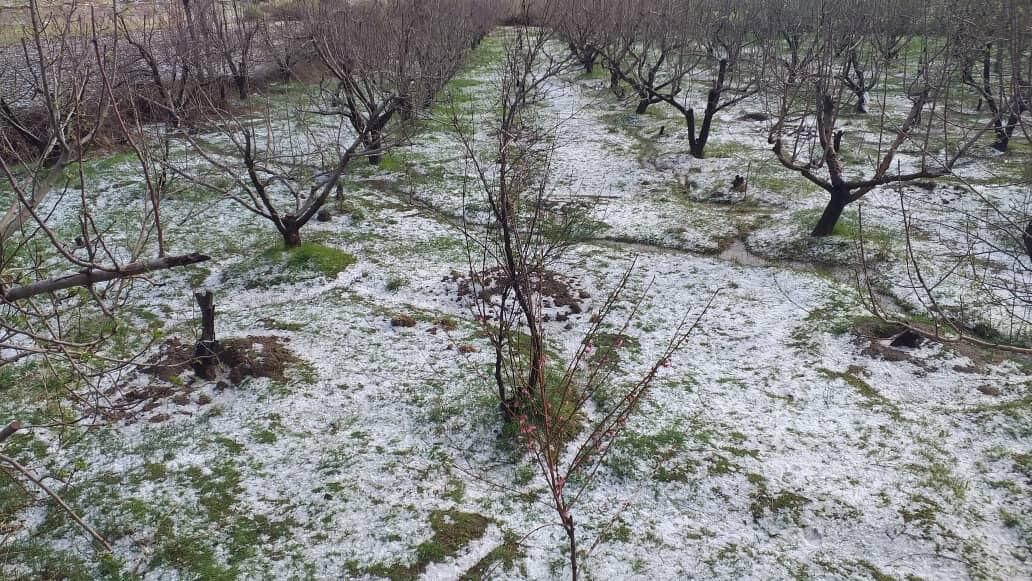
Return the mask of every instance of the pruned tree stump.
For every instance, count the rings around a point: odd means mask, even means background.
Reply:
[[[214,298],[212,291],[195,293],[195,299],[201,311],[202,325],[201,339],[195,345],[192,362],[192,366],[196,375],[210,381],[215,379],[221,351],[221,346],[215,338],[215,321]]]
[[[739,193],[743,193],[743,194],[747,192],[747,182],[745,178],[740,175],[736,175],[732,183],[731,188],[733,192]]]
[[[220,359],[219,355],[222,349],[218,341],[198,341],[195,346],[192,365],[195,374],[199,377],[209,381],[215,381],[217,374],[216,372],[218,367]]]
[[[920,346],[924,341],[924,337],[914,331],[907,329],[895,336],[891,341],[890,346],[895,347],[915,348]]]

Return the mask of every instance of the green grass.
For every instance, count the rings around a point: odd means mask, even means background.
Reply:
[[[286,249],[279,247],[266,251],[263,256],[271,260],[280,259],[285,259],[286,264],[292,271],[313,271],[318,272],[328,277],[333,277],[357,261],[355,257],[339,249],[313,242],[304,242],[299,247]]]
[[[905,507],[899,509],[898,511],[904,523],[909,525],[912,524],[929,533],[936,525],[936,516],[943,511],[938,503],[927,497],[920,494],[912,494],[909,498],[909,504]]]
[[[862,230],[859,222],[851,217],[842,216],[836,224],[833,230],[833,235],[853,239],[858,239],[862,233],[865,243],[873,243],[879,248],[889,248],[892,242],[898,235],[884,227],[880,227],[869,224],[865,225]]]
[[[502,61],[505,51],[505,42],[504,35],[498,34],[493,34],[485,37],[479,45],[466,57],[465,70],[469,71],[473,71],[487,67],[498,63]]]
[[[418,578],[431,563],[442,562],[473,541],[482,537],[490,523],[489,519],[481,515],[453,510],[435,511],[430,514],[430,525],[433,532],[431,538],[416,546],[416,560],[408,564],[374,565],[363,570],[353,563],[349,568],[349,572],[356,576],[363,574],[386,578],[395,581],[399,581]],[[503,553],[497,559],[505,563],[507,557],[510,563],[516,556],[509,557]]]
[[[818,373],[829,379],[838,379],[843,381],[850,386],[863,398],[866,406],[882,410],[895,420],[901,420],[902,416],[898,407],[895,403],[885,397],[869,384],[860,378],[848,372],[835,372],[825,368],[817,368]]]
[[[830,293],[822,304],[809,312],[804,320],[811,325],[800,326],[797,330],[807,336],[815,329],[824,330],[839,337],[855,327],[859,318],[854,314],[857,307],[854,296],[842,292]],[[800,340],[806,337],[793,337]]]
[[[727,142],[708,143],[704,151],[705,158],[735,158],[746,159],[752,153],[752,149],[746,145],[736,142],[731,141]]]
[[[261,551],[270,555],[270,547],[278,547],[292,538],[291,532],[298,524],[291,517],[277,518],[254,513],[242,503],[244,466],[234,460],[244,448],[224,435],[197,441],[202,448],[217,446],[225,449],[214,462],[173,472],[163,460],[169,460],[167,452],[192,434],[181,429],[163,429],[156,448],[144,446],[132,451],[149,460],[128,472],[106,472],[67,486],[61,492],[63,498],[80,513],[88,506],[92,514],[89,522],[106,538],[114,542],[143,529],[154,531],[149,544],[150,556],[146,569],[164,566],[178,570],[183,578],[225,580],[244,578],[254,573],[253,558]],[[82,534],[63,510],[48,502],[44,521],[33,536],[20,543],[0,547],[0,577],[5,575],[3,562],[16,562],[30,567],[31,575],[23,578],[120,579],[122,566],[117,560],[102,559],[86,554],[73,558],[48,544],[48,538]],[[174,483],[187,493],[179,497],[133,494],[145,482]],[[0,474],[0,516],[8,523],[5,509],[18,499],[8,493],[6,480]],[[59,478],[70,478],[64,470],[55,472]],[[3,558],[6,550],[16,559]]]
[[[816,188],[809,182],[793,174],[775,173],[768,169],[759,168],[748,176],[748,183],[750,191],[761,190],[784,194],[797,193],[811,193]]]
[[[767,513],[786,517],[796,524],[800,524],[800,512],[803,506],[811,502],[809,498],[784,489],[776,494],[771,494],[768,490],[766,478],[759,474],[751,473],[746,475],[747,480],[755,487],[751,495],[750,510],[754,520],[762,519]]]
[[[505,572],[513,569],[516,560],[521,554],[518,536],[506,530],[503,534],[503,542],[489,553],[475,565],[460,577],[459,581],[475,581],[485,579],[490,579],[498,577],[498,569],[499,565]]]
[[[615,440],[612,452],[606,461],[614,476],[621,478],[634,478],[641,472],[647,472],[655,468],[654,478],[659,482],[689,482],[695,475],[695,464],[691,462],[679,464],[672,459],[686,448],[689,438],[682,426],[678,424],[661,430],[653,434],[641,434],[628,431]]]
[[[939,438],[933,438],[918,436],[914,441],[922,446],[917,451],[917,455],[923,459],[925,463],[914,463],[907,466],[909,470],[924,476],[922,484],[928,488],[937,491],[945,499],[951,499],[959,503],[966,498],[969,482],[953,471],[952,467],[956,462],[949,450],[939,443]]]
[[[289,517],[278,519],[259,514],[252,514],[242,508],[240,498],[243,492],[241,467],[228,458],[208,465],[206,471],[194,465],[175,475],[177,481],[195,491],[199,511],[188,510],[174,521],[164,516],[160,507],[147,508],[156,520],[155,551],[149,566],[165,565],[181,569],[203,579],[236,579],[248,573],[247,563],[261,548],[291,537],[291,529],[299,525]],[[210,531],[220,531],[213,535]]]
[[[621,353],[625,351],[634,354],[639,353],[641,349],[640,341],[635,337],[624,334],[601,332],[592,337],[592,342],[595,348],[589,360],[594,365],[610,370],[616,370],[620,368],[621,358]]]
[[[388,172],[402,172],[406,169],[407,165],[406,161],[399,155],[393,152],[391,152],[383,157],[380,162],[379,167],[380,170]]]

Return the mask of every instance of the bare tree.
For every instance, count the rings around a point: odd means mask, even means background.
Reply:
[[[615,30],[609,35],[611,40],[600,52],[611,73],[620,81],[627,83],[632,89],[637,99],[635,114],[644,114],[650,106],[664,101],[662,95],[676,95],[681,92],[684,79],[691,71],[696,63],[687,50],[690,39],[689,33],[684,29],[682,7],[677,0],[645,0],[637,2],[630,2],[611,9],[607,13]]]
[[[761,89],[761,77],[766,64],[761,51],[749,51],[753,41],[751,24],[757,16],[752,3],[732,2],[727,1],[704,4],[701,11],[711,17],[697,23],[695,29],[701,41],[704,55],[699,61],[710,75],[701,122],[697,122],[695,109],[689,104],[690,91],[686,91],[683,100],[678,91],[658,92],[657,96],[680,112],[686,119],[690,152],[696,158],[703,158],[716,114],[753,96]]]
[[[132,363],[138,353],[108,352],[108,340],[118,332],[119,310],[127,302],[135,279],[164,269],[193,264],[209,259],[200,253],[169,255],[162,233],[160,203],[162,188],[160,169],[146,150],[146,134],[123,70],[116,65],[118,37],[114,16],[70,6],[44,17],[35,1],[29,5],[30,25],[26,30],[23,67],[39,84],[36,98],[17,101],[3,96],[4,108],[0,138],[0,181],[14,198],[4,219],[0,247],[0,366],[32,359],[67,377],[62,394],[87,415],[103,414],[108,398],[99,388],[105,374]],[[102,216],[96,215],[85,169],[86,158],[102,128],[112,131],[134,152],[144,179],[136,232],[114,234]],[[97,318],[110,322],[96,330],[81,331],[83,324]],[[36,125],[29,125],[29,119],[43,119]]]
[[[607,12],[612,7],[612,3],[605,0],[576,0],[562,3],[559,8],[561,12],[555,26],[557,31],[566,42],[572,54],[587,74],[591,74],[600,56],[601,49],[606,43],[607,28],[610,23]]]
[[[922,8],[911,0],[901,0],[897,2],[880,1],[872,6],[852,6],[848,19],[852,26],[838,37],[837,50],[841,65],[840,76],[843,83],[853,94],[856,113],[866,114],[869,95],[884,79],[885,73],[897,65],[896,61],[913,41],[915,28],[914,15],[921,14]]]
[[[322,63],[336,81],[328,100],[341,116],[348,120],[364,146],[364,153],[370,164],[379,165],[384,133],[393,116],[408,103],[420,101],[415,93],[426,89],[418,80],[419,74],[415,56],[414,37],[418,32],[418,16],[416,7],[407,2],[340,4],[319,1],[311,7],[306,19],[313,45]]]
[[[1032,109],[1032,9],[1022,3],[994,2],[987,5],[980,3],[963,3],[960,8],[965,17],[957,33],[968,37],[969,42],[961,47],[959,58],[963,61],[963,82],[979,97],[979,109],[985,108],[989,113],[995,138],[992,148],[1005,153],[1016,131],[1023,126],[1023,116]]]
[[[494,349],[494,380],[504,421],[540,470],[550,492],[549,500],[564,531],[572,579],[579,579],[583,558],[574,511],[579,508],[612,444],[620,435],[658,375],[696,327],[709,306],[702,309],[692,324],[686,319],[672,334],[673,338],[641,378],[616,388],[619,395],[600,405],[601,394],[613,388],[611,364],[619,345],[606,345],[603,335],[634,268],[626,272],[614,291],[592,316],[590,328],[568,362],[549,359],[546,341],[548,321],[543,308],[546,281],[560,280],[553,270],[575,242],[579,213],[554,203],[553,160],[558,153],[555,138],[556,127],[541,118],[535,105],[546,97],[550,80],[568,67],[565,59],[550,56],[551,31],[518,26],[506,33],[504,62],[497,71],[498,100],[490,109],[498,112],[480,120],[488,129],[472,127],[456,113],[451,125],[464,151],[469,175],[464,227],[469,265],[469,291],[475,312]],[[624,337],[637,310],[636,304],[615,336]],[[486,212],[476,212],[478,197],[485,202]],[[489,148],[477,138],[488,134]],[[525,16],[514,21],[533,21]]]
[[[215,50],[221,55],[223,64],[230,75],[236,88],[239,99],[246,100],[250,93],[256,58],[257,38],[262,26],[263,15],[252,3],[239,0],[231,0],[227,3],[213,2],[209,5],[211,32],[208,37],[213,42]]]
[[[690,153],[697,158],[703,158],[716,114],[749,98],[759,91],[763,62],[763,51],[750,51],[754,37],[752,27],[756,12],[751,3],[686,0],[641,0],[620,4],[605,13],[614,28],[607,36],[609,40],[599,51],[614,78],[631,86],[637,99],[636,114],[644,114],[651,105],[666,103],[682,114],[687,125]],[[697,98],[692,86],[698,77],[708,78],[701,117],[693,101]]]
[[[199,175],[187,160],[172,167],[185,180],[234,200],[240,207],[273,223],[288,248],[301,245],[301,229],[315,217],[333,192],[343,190],[342,177],[357,159],[366,158],[377,165],[387,148],[409,135],[416,112],[428,106],[436,94],[458,69],[475,36],[481,34],[485,21],[478,21],[466,1],[441,2],[435,11],[414,2],[340,4],[328,2],[315,2],[299,5],[296,10],[305,34],[328,78],[308,87],[303,98],[283,105],[259,98],[251,107],[261,113],[247,121],[209,101],[207,125],[216,139],[201,139],[191,135],[180,136],[211,170]],[[401,122],[391,123],[397,113]]]
[[[32,219],[32,213],[54,189],[68,165],[74,163],[93,146],[98,135],[107,122],[111,107],[110,94],[102,89],[97,72],[100,67],[112,72],[117,42],[104,43],[103,50],[94,50],[90,35],[81,33],[91,27],[87,12],[73,5],[69,9],[51,13],[44,13],[36,0],[28,4],[29,24],[22,42],[21,62],[8,63],[12,70],[21,72],[20,78],[6,86],[25,90],[21,95],[8,93],[0,95],[0,121],[3,125],[5,146],[0,153],[32,170],[30,181],[0,219],[0,242],[8,240],[24,225]]]
[[[470,267],[474,288],[488,287],[485,277],[487,262],[494,262],[502,278],[497,315],[492,316],[493,305],[481,304],[481,320],[498,319],[490,335],[495,352],[495,378],[501,407],[506,418],[513,417],[545,380],[545,347],[537,289],[548,265],[558,259],[569,246],[568,241],[548,236],[546,230],[549,220],[545,199],[552,185],[548,179],[556,142],[536,117],[532,106],[544,97],[548,83],[566,67],[567,59],[556,59],[546,50],[553,36],[547,31],[518,27],[507,37],[504,61],[498,72],[498,117],[493,121],[491,154],[485,156],[480,150],[477,135],[467,130],[465,121],[456,114],[452,120],[452,126],[462,146],[473,177],[472,186],[484,194],[489,212],[492,235],[485,238],[472,235],[476,224],[466,224],[467,241],[471,246],[471,256],[480,255],[482,268],[476,268],[472,257]],[[521,383],[527,390],[514,390],[508,376],[519,371],[506,366],[507,360],[521,347],[512,341],[517,326],[525,327],[529,340],[527,379]],[[562,223],[560,231],[570,229],[573,215],[555,216]]]
[[[168,169],[187,182],[233,200],[241,208],[271,222],[283,239],[285,247],[292,248],[301,245],[301,229],[314,218],[340,183],[342,177],[360,153],[366,142],[362,135],[356,136],[338,123],[333,125],[334,117],[305,113],[301,103],[285,106],[266,103],[257,119],[241,119],[210,106],[213,115],[209,119],[212,130],[204,139],[188,134],[177,136],[188,145],[186,157],[168,162]],[[207,170],[199,172],[192,159],[194,154],[204,162]],[[330,127],[320,127],[318,123],[324,119],[330,119]]]
[[[905,97],[911,104],[903,118],[894,120],[884,94],[880,106],[880,128],[875,140],[875,159],[873,171],[851,174],[847,169],[843,149],[847,132],[839,128],[840,109],[852,91],[840,73],[843,52],[835,49],[841,28],[852,24],[843,14],[826,7],[814,15],[815,41],[808,46],[809,53],[800,59],[808,65],[798,70],[782,68],[774,81],[776,105],[772,113],[775,120],[770,131],[769,141],[779,162],[829,193],[829,201],[812,232],[812,236],[824,236],[832,233],[844,209],[881,185],[940,177],[949,174],[956,163],[966,155],[983,132],[984,127],[963,128],[950,118],[949,89],[957,64],[951,57],[951,37],[935,42],[926,39],[921,64],[908,76]],[[914,159],[915,168],[905,172],[893,171],[901,149]],[[780,54],[781,43],[776,39],[770,44],[773,54]]]
[[[886,285],[886,277],[867,261],[862,215],[859,240],[861,267],[858,271],[858,285],[864,307],[881,320],[920,337],[947,344],[964,343],[991,350],[1032,355],[1032,215],[1027,197],[1022,205],[1004,204],[985,195],[978,186],[964,182],[967,195],[977,200],[983,211],[972,211],[955,208],[948,209],[937,224],[945,234],[937,241],[919,242],[915,236],[918,226],[906,196],[901,192],[899,200],[905,250],[904,261],[907,277],[902,286],[911,290],[916,303],[911,311],[892,308],[879,299],[875,289]],[[959,303],[944,289],[962,289],[965,300]]]
[[[301,3],[293,2],[270,7],[264,4],[234,0],[230,2],[170,0],[164,10],[118,14],[121,30],[137,61],[138,71],[132,71],[131,81],[137,85],[136,94],[147,98],[143,114],[148,118],[167,122],[175,127],[203,113],[203,108],[212,103],[217,107],[226,108],[229,104],[227,87],[232,87],[238,100],[245,101],[257,87],[271,80],[295,78],[296,69],[315,60],[303,29]]]
[[[581,564],[602,541],[604,534],[598,536],[587,552],[581,552],[574,512],[585,500],[585,495],[597,485],[596,477],[614,442],[618,440],[663,369],[671,365],[671,360],[698,328],[717,295],[713,294],[691,319],[687,314],[672,334],[672,338],[643,375],[628,384],[617,383],[613,378],[612,363],[640,304],[636,302],[616,334],[604,332],[603,325],[611,320],[613,307],[626,289],[632,266],[595,315],[592,324],[572,357],[553,385],[539,387],[521,414],[515,418],[520,441],[532,456],[547,484],[551,502],[566,535],[568,556],[572,579],[579,579]],[[527,389],[526,385],[516,384],[520,390]],[[618,517],[618,513],[613,515],[610,524]],[[599,397],[608,392],[609,397]]]

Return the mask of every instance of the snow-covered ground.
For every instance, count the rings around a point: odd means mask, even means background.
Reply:
[[[570,74],[552,82],[541,118],[559,120],[556,195],[591,202],[591,217],[602,223],[596,238],[576,246],[558,269],[595,295],[604,295],[635,262],[623,309],[647,289],[640,313],[628,331],[639,347],[621,353],[620,379],[631,379],[652,364],[686,313],[695,313],[719,291],[700,328],[661,375],[584,498],[573,509],[592,579],[741,578],[1016,579],[1032,576],[1032,404],[1029,360],[923,345],[886,359],[885,344],[856,331],[862,312],[848,277],[802,266],[807,257],[853,251],[853,241],[837,236],[815,244],[805,234],[826,199],[800,178],[779,169],[767,148],[764,123],[739,121],[750,102],[722,113],[706,161],[689,158],[681,120],[660,110],[636,117],[601,88],[602,80]],[[559,578],[568,574],[563,535],[539,475],[501,439],[487,343],[468,308],[446,281],[468,268],[462,234],[450,219],[462,214],[462,151],[440,124],[393,154],[387,170],[361,170],[348,181],[347,213],[303,229],[304,238],[348,252],[357,261],[333,277],[290,269],[268,250],[278,242],[272,226],[224,201],[192,195],[166,201],[167,237],[175,251],[205,250],[212,262],[161,277],[162,286],[138,288],[135,305],[190,343],[198,314],[191,307],[195,287],[215,291],[220,338],[276,335],[300,359],[283,380],[254,379],[226,389],[197,381],[195,390],[121,421],[80,430],[30,429],[9,441],[12,452],[42,474],[114,545],[121,565],[144,579],[307,578]],[[21,511],[0,551],[0,571],[9,576],[90,578],[99,575],[88,539],[56,507],[41,503]],[[129,162],[96,170],[99,208],[113,213],[138,197]],[[865,225],[898,231],[898,193],[885,189],[865,202]],[[549,342],[559,353],[570,354],[589,325],[590,311],[546,326]],[[748,199],[740,204],[711,203],[691,192],[726,189],[735,173],[752,177]],[[0,420],[18,415],[32,422],[33,397],[14,389],[0,401]],[[488,66],[467,73],[459,90],[482,99],[492,91]],[[1028,192],[1016,187],[991,190],[1003,204],[1020,204]],[[899,291],[906,271],[891,259],[878,265]],[[945,220],[933,200],[913,207],[921,220]],[[125,377],[124,392],[159,381],[151,375]],[[922,241],[928,251],[956,232],[944,227],[942,237]],[[398,314],[414,317],[415,327],[391,325]],[[991,170],[991,158],[970,169],[973,175]],[[899,252],[901,242],[888,240],[885,253]]]

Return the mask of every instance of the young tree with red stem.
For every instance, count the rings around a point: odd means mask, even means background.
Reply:
[[[692,321],[686,316],[648,370],[639,379],[614,387],[612,364],[619,345],[605,345],[603,338],[633,272],[633,265],[623,276],[613,292],[592,316],[590,326],[568,362],[551,360],[547,348],[548,321],[543,315],[543,282],[575,243],[577,212],[553,212],[553,158],[560,154],[555,141],[556,128],[536,114],[536,103],[547,97],[550,80],[568,68],[569,59],[550,56],[551,31],[518,26],[506,32],[504,58],[496,73],[498,99],[480,129],[454,113],[451,127],[464,151],[469,173],[466,195],[484,199],[487,211],[479,214],[468,208],[464,225],[473,309],[494,349],[494,378],[503,420],[538,468],[549,490],[549,501],[564,532],[571,578],[581,578],[583,559],[575,512],[596,481],[602,462],[659,375],[697,327],[710,305],[703,307]],[[641,303],[634,304],[615,337],[625,337]],[[601,393],[618,393],[601,404]],[[515,22],[532,21],[525,11]],[[477,136],[488,135],[489,148]]]
[[[548,47],[553,37],[550,31],[519,26],[506,37],[504,59],[497,71],[498,97],[496,107],[498,114],[492,122],[490,154],[483,154],[475,126],[471,132],[457,111],[451,119],[451,126],[462,147],[472,175],[469,186],[483,193],[490,215],[490,234],[481,237],[474,234],[478,224],[464,223],[470,258],[470,269],[475,296],[487,285],[482,278],[489,268],[475,268],[474,254],[482,256],[481,265],[491,262],[502,272],[503,284],[496,316],[491,305],[480,304],[480,320],[498,320],[489,335],[496,355],[494,371],[500,406],[506,418],[511,419],[523,408],[529,395],[545,382],[545,344],[542,327],[538,287],[548,265],[556,261],[569,246],[569,241],[548,238],[545,229],[551,218],[558,218],[561,232],[570,228],[577,215],[548,216],[544,201],[552,185],[549,177],[555,143],[550,133],[542,128],[532,107],[544,97],[549,82],[568,67],[569,60],[548,54]],[[522,372],[506,364],[523,347],[528,351],[526,390],[514,390],[507,376]],[[514,333],[519,326],[526,329],[530,345],[522,346],[514,343]],[[529,13],[524,5],[524,18],[529,21]]]

